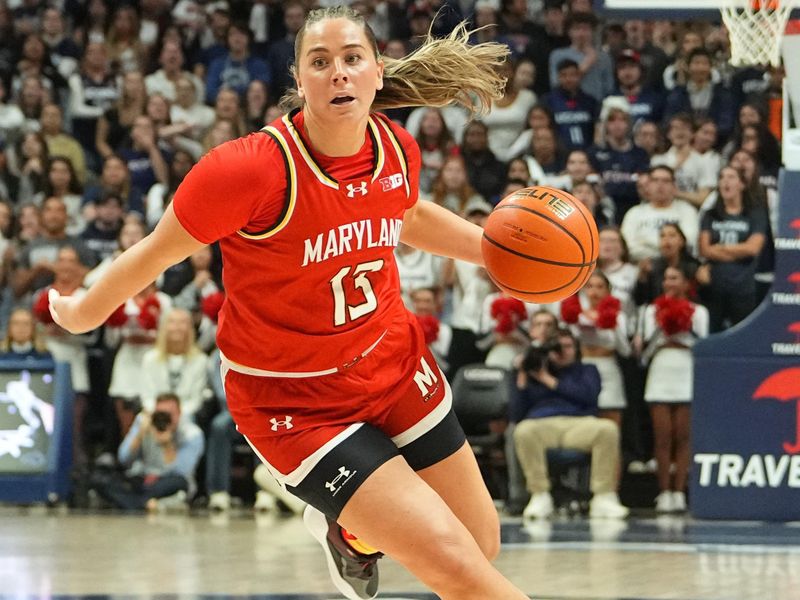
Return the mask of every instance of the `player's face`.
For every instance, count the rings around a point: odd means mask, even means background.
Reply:
[[[298,59],[297,70],[298,94],[306,101],[306,111],[318,119],[343,119],[359,121],[367,118],[377,90],[383,87],[383,63],[376,60],[375,52],[362,27],[348,19],[338,18],[323,20],[312,24],[306,28]]]

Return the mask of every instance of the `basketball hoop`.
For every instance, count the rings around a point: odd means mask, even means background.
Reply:
[[[731,47],[731,64],[735,66],[771,63],[774,67],[780,65],[780,46],[789,17],[798,0],[723,0],[721,10],[723,21],[729,32]]]

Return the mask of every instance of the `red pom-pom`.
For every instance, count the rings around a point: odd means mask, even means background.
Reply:
[[[439,320],[435,317],[431,315],[416,315],[417,320],[423,331],[426,344],[430,344],[434,342],[438,339],[439,331]]]
[[[673,335],[678,333],[691,331],[692,323],[692,317],[694,313],[694,306],[686,299],[670,297],[665,295],[662,295],[654,301],[656,308],[656,320],[660,328],[668,335]]]
[[[605,329],[614,329],[617,325],[617,320],[621,307],[621,303],[615,296],[609,295],[600,301],[597,307],[597,317],[595,323],[598,328]]]
[[[126,324],[128,320],[128,316],[125,311],[125,304],[122,304],[109,316],[105,323],[107,326],[114,327],[120,327]]]
[[[566,323],[572,324],[577,323],[582,310],[579,297],[575,294],[562,301],[561,306],[561,318]]]
[[[136,317],[139,324],[143,329],[152,330],[157,329],[158,321],[160,314],[160,303],[155,295],[150,295],[141,306],[139,315]]]
[[[219,314],[225,299],[224,293],[219,291],[208,295],[203,298],[201,304],[202,313],[211,319],[215,323],[217,323]]]
[[[492,318],[496,320],[495,332],[502,334],[507,334],[512,332],[520,322],[526,318],[527,314],[524,303],[515,298],[504,296],[500,296],[492,302],[490,311]]]
[[[47,324],[53,323],[54,321],[49,309],[49,301],[48,294],[50,287],[46,287],[40,291],[32,308],[32,311],[36,319],[42,323]]]

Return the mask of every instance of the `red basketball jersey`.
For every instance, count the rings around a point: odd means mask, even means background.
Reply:
[[[412,137],[380,114],[370,115],[365,143],[371,142],[373,169],[363,177],[338,181],[320,167],[293,120],[297,112],[274,122],[259,133],[220,146],[194,167],[174,197],[174,209],[179,220],[192,235],[206,244],[220,238],[224,265],[223,276],[227,297],[219,318],[218,344],[230,367],[245,372],[256,370],[277,374],[313,375],[331,371],[360,356],[380,339],[393,320],[404,311],[393,250],[398,245],[404,212],[416,202],[420,154]]]

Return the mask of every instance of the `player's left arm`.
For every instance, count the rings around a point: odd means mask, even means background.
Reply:
[[[484,265],[481,249],[482,228],[456,215],[450,211],[430,201],[420,200],[405,212],[404,221],[400,238],[402,242],[432,254],[454,258],[483,266]]]

